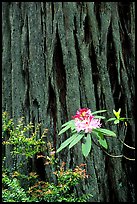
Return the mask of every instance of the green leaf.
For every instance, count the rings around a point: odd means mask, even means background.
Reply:
[[[101,119],[105,119],[105,117],[103,116],[97,116],[99,115],[93,117],[96,119],[99,119],[97,118]]]
[[[64,127],[72,123],[72,121],[73,121],[75,120],[71,120],[67,122],[62,125],[62,127]]]
[[[113,108],[113,112],[117,119],[121,118],[120,117],[121,108],[118,108],[120,109],[116,112]]]
[[[60,135],[66,131],[71,128],[71,124],[68,124],[67,126],[60,131],[58,135]]]
[[[98,139],[101,139],[99,138],[104,139],[104,137],[103,133],[99,132],[97,134]]]
[[[87,157],[91,149],[91,143],[92,145],[91,136],[92,135],[88,134],[87,135],[86,139],[85,137],[86,141],[85,143],[82,143],[82,152],[85,157]]]
[[[119,119],[116,119],[114,122],[114,124],[118,124],[120,122]]]
[[[64,148],[72,141],[79,135],[77,134],[75,134],[73,135],[69,138],[63,142],[59,148],[59,150],[58,148],[56,152],[58,153],[59,152]]]
[[[72,130],[71,128],[71,133],[73,134],[77,132],[77,130],[75,129]]]
[[[119,120],[121,121],[133,119],[131,118],[120,118]]]
[[[75,121],[73,119],[71,122],[71,128],[72,132],[74,130],[76,130]]]
[[[127,120],[132,118],[118,118],[120,119],[115,118],[111,118],[109,119],[105,122],[114,121],[114,124],[117,124],[119,119],[120,122],[121,121]],[[115,123],[115,121],[116,121],[116,122]]]
[[[92,129],[92,134],[98,137],[101,137],[98,135],[103,133],[100,133],[93,130],[97,130],[96,129]]]
[[[75,145],[75,144],[79,142],[84,135],[85,134],[77,134],[78,136],[70,143],[69,148],[69,149]]]
[[[62,127],[64,127],[59,133],[58,135],[61,135],[62,134],[70,128],[72,129],[70,130],[74,132],[75,128],[75,124],[74,120],[70,120],[72,121],[69,121],[62,125]],[[75,130],[75,132],[76,132],[76,131]]]
[[[101,136],[98,141],[100,145],[104,147],[106,149],[108,149],[108,145],[106,139],[104,137],[102,140]]]
[[[111,118],[107,120],[107,122],[112,121],[117,119],[115,118]]]
[[[116,137],[116,133],[113,132],[113,131],[101,128],[98,128],[94,129],[94,131],[103,133],[103,134],[107,136],[111,136]]]
[[[93,112],[92,111],[92,115],[99,113],[106,112],[108,110],[101,110]]]
[[[94,130],[91,132],[96,135],[94,136],[97,136],[99,144],[105,148],[106,150],[108,147],[108,145],[106,140],[103,135],[103,133],[99,132],[94,132]]]

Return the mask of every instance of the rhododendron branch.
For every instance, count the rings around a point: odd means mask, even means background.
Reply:
[[[129,158],[124,155],[123,156],[124,158],[131,161],[135,161],[135,159],[133,158]]]
[[[120,155],[113,155],[104,150],[101,145],[99,145],[95,142],[93,138],[92,139],[93,143],[99,147],[100,148],[101,148],[104,153],[111,157],[116,158],[120,158],[124,157],[126,159],[131,161],[135,161],[135,159],[133,158],[126,157],[126,156],[122,154]]]
[[[108,137],[106,136],[116,137],[116,133],[110,130],[102,128],[102,124],[101,124],[100,120],[106,118],[103,116],[94,115],[96,114],[108,111],[106,110],[101,110],[93,112],[91,112],[91,110],[87,108],[82,108],[78,110],[77,109],[76,115],[72,116],[73,120],[71,120],[62,125],[62,129],[59,133],[59,135],[62,134],[71,128],[71,132],[72,136],[62,143],[57,152],[61,151],[64,148],[69,145],[69,149],[79,142],[84,136],[85,142],[86,143],[82,143],[82,153],[86,158],[90,152],[91,148],[92,141],[104,151],[108,156],[116,158],[121,157],[119,158],[123,157],[129,160],[133,161],[136,159],[131,159],[123,155],[124,154],[118,155],[112,155],[105,151],[104,149],[108,149],[108,145],[106,140],[104,136]],[[120,117],[121,109],[120,109],[116,112],[114,109],[113,112],[116,118],[111,118],[107,120],[107,122],[114,121],[114,124],[118,124],[120,121],[124,121],[128,119],[126,118],[122,118]],[[118,138],[122,144],[129,148],[134,150],[135,148],[130,146],[126,144],[120,139]],[[93,138],[92,133],[96,135],[99,145],[94,142]]]
[[[123,142],[120,138],[118,138],[122,144],[131,149],[134,149],[135,151],[135,147],[132,147]]]

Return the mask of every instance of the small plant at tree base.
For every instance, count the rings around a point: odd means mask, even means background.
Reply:
[[[75,167],[74,170],[70,169],[66,170],[64,170],[65,162],[62,162],[62,164],[60,168],[56,171],[52,173],[57,176],[57,184],[41,181],[37,182],[34,186],[30,187],[28,192],[30,195],[32,200],[42,201],[51,202],[85,202],[89,199],[88,198],[92,196],[91,194],[83,195],[79,197],[77,197],[76,193],[73,192],[73,188],[83,179],[84,179],[89,176],[87,175],[86,174],[85,169],[82,169],[82,165]]]
[[[30,200],[27,194],[23,188],[22,188],[18,179],[17,178],[13,178],[13,179],[8,176],[7,174],[3,173],[2,176],[2,201],[5,202],[29,202]]]
[[[48,143],[50,151],[50,155],[46,157],[47,161],[46,160],[45,164],[49,164],[53,166],[56,165],[58,169],[52,173],[57,176],[57,184],[44,181],[41,181],[36,173],[37,172],[31,172],[27,175],[21,173],[15,169],[12,173],[9,166],[9,171],[3,167],[2,180],[2,202],[38,202],[42,201],[51,202],[86,202],[91,195],[92,194],[84,195],[79,197],[73,192],[73,188],[77,186],[81,180],[87,177],[86,173],[84,169],[82,169],[82,165],[77,167],[73,169],[64,170],[65,162],[61,166],[57,165],[58,161],[55,157],[55,152],[53,148]],[[14,159],[16,155],[25,155],[26,159],[30,158],[37,153],[41,152],[41,151],[45,150],[45,142],[41,139],[37,139],[37,133],[40,126],[37,126],[36,130],[33,132],[34,127],[32,123],[25,125],[22,118],[19,120],[17,125],[15,126],[12,119],[9,119],[8,115],[5,111],[3,114],[2,129],[2,133],[3,145],[12,145],[13,148],[12,155]],[[41,157],[46,158],[42,155],[38,155],[37,158]],[[42,135],[42,138],[47,131],[47,129]],[[25,183],[22,186],[22,181]]]
[[[37,134],[39,130],[40,126],[40,124],[39,123],[33,132],[34,126],[31,122],[27,125],[24,124],[23,116],[22,118],[18,120],[18,124],[15,126],[12,119],[9,119],[9,117],[7,113],[5,111],[2,116],[2,137],[4,141],[3,142],[4,145],[12,145],[13,149],[11,153],[14,155],[17,154],[23,155],[28,158],[32,158],[32,156],[41,151],[42,151],[45,145],[45,142],[41,139],[37,139]],[[8,136],[8,140],[7,138]]]

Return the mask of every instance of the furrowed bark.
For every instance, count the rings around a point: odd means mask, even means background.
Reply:
[[[10,116],[14,119],[15,123],[19,117],[25,116],[25,122],[42,123],[41,132],[47,127],[49,130],[46,142],[50,141],[53,145],[55,149],[69,136],[69,132],[59,137],[58,134],[62,124],[70,120],[72,115],[81,107],[88,107],[93,111],[101,109],[108,109],[107,113],[103,114],[109,117],[113,117],[112,110],[122,109],[121,116],[125,117],[132,118],[127,127],[123,126],[119,127],[111,126],[107,123],[106,127],[118,132],[118,137],[131,146],[135,146],[135,115],[134,111],[135,101],[135,37],[135,6],[134,2],[123,3],[121,2],[20,2],[2,2],[2,15],[3,19],[2,24],[2,85],[2,110],[9,112]],[[78,195],[90,193],[94,196],[89,199],[90,202],[135,202],[134,163],[123,158],[113,158],[109,157],[97,146],[93,142],[93,147],[87,159],[82,156],[81,149],[81,141],[75,147],[69,150],[67,148],[60,152],[57,156],[60,162],[64,161],[67,163],[67,167],[72,168],[82,163],[86,163],[86,170],[90,177],[81,183],[83,184],[76,187]],[[133,150],[129,151],[117,138],[107,138],[109,146],[108,150],[110,154],[119,155],[124,153],[126,156],[135,157]],[[55,182],[55,177],[52,177],[52,169],[48,166],[39,165],[39,171],[45,172],[44,178]],[[32,168],[37,169],[35,157],[32,161]],[[13,161],[7,159],[7,166],[12,165]],[[6,149],[6,155],[10,157],[10,150]],[[17,164],[24,158],[18,157]],[[28,171],[26,165],[23,171]],[[48,151],[43,153],[47,155]],[[41,137],[40,132],[38,137]]]

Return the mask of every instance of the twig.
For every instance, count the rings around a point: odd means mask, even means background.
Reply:
[[[109,156],[115,158],[119,158],[123,157],[123,153],[122,155],[112,155],[107,152],[102,148],[103,152],[104,152]]]
[[[124,157],[126,159],[131,161],[135,161],[135,159],[129,158],[123,155],[124,154],[118,155],[114,155],[110,154],[107,152],[99,145],[93,140],[93,137],[92,140],[97,146],[101,148],[103,152],[107,154],[109,156],[115,158],[120,158]]]
[[[126,146],[131,149],[135,149],[135,148],[130,146],[125,143],[119,138],[118,138],[122,144]]]
[[[135,161],[134,157],[133,159],[131,158],[129,158],[123,155],[124,158],[131,161]]]

